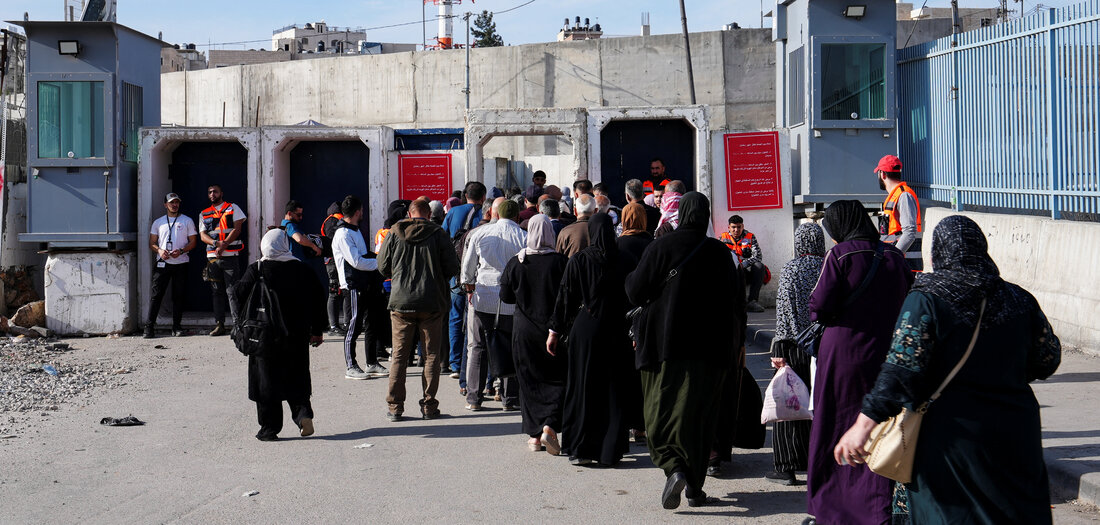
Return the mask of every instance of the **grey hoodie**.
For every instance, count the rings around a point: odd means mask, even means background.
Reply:
[[[442,312],[450,308],[450,294],[448,280],[459,273],[459,263],[453,244],[445,231],[437,225],[426,219],[405,219],[395,224],[383,242],[378,256],[380,272],[384,278],[392,279],[389,309],[398,312]]]

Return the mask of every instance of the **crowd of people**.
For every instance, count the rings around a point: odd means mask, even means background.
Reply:
[[[236,258],[244,213],[212,186],[199,229],[179,212],[179,197],[166,196],[167,216],[155,222],[151,246],[158,254],[148,336],[168,282],[173,280],[173,331],[178,327],[177,268],[200,237],[207,245],[211,290],[224,293],[234,317],[261,276],[275,285],[290,332],[281,347],[249,358],[249,398],[257,403],[260,440],[275,440],[282,426],[281,401],[287,401],[301,436],[313,434],[308,345],[319,343],[325,330],[343,335],[347,379],[389,378],[386,417],[394,423],[405,419],[406,373],[419,354],[423,376],[418,418],[438,418],[440,379],[449,373],[468,411],[480,412],[490,400],[519,415],[529,450],[564,456],[575,465],[615,467],[634,444],[647,446],[652,462],[667,475],[659,499],[665,509],[711,504],[703,485],[730,457],[737,418],[759,419],[741,410],[747,312],[761,311],[759,290],[770,277],[757,239],[734,214],[725,233],[713,235],[710,200],[677,180],[627,181],[624,208],[613,207],[606,187],[579,180],[567,196],[537,171],[530,187],[509,194],[473,181],[445,202],[424,198],[390,203],[386,223],[369,244],[361,226],[363,203],[353,195],[332,206],[317,239],[300,232],[301,205],[291,200],[283,224],[263,235],[260,261],[242,272]],[[1053,375],[1060,361],[1060,344],[1033,296],[1000,278],[979,226],[964,216],[941,220],[932,238],[932,273],[918,273],[906,252],[912,243],[911,190],[900,181],[900,160],[888,155],[874,172],[888,191],[885,228],[877,228],[860,201],[837,201],[826,207],[822,224],[805,222],[794,233],[794,257],[779,271],[771,359],[774,369],[788,367],[812,390],[812,420],[776,422],[772,434],[774,469],[764,479],[784,485],[801,484],[797,473],[806,472],[808,523],[1050,523],[1049,491],[1041,452],[1038,405],[1027,383]],[[899,484],[868,469],[866,444],[873,427],[906,409],[926,411],[911,482]],[[305,249],[324,257],[330,283],[327,305],[323,283],[298,260]],[[825,328],[813,349],[798,343],[799,335],[814,322]],[[225,330],[223,309],[215,301],[216,335]],[[365,370],[358,365],[356,342],[364,334]],[[959,361],[970,364],[948,375]],[[836,244],[826,251],[826,233]],[[932,393],[947,378],[941,396]]]

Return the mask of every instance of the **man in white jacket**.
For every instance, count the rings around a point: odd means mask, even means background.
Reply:
[[[333,236],[332,249],[341,289],[347,290],[350,303],[350,317],[344,343],[344,350],[347,369],[345,377],[349,379],[365,380],[374,377],[388,376],[388,370],[378,362],[377,326],[368,326],[364,352],[368,365],[366,371],[360,368],[355,357],[356,338],[364,331],[364,320],[367,316],[367,308],[379,308],[379,302],[370,300],[377,295],[381,296],[382,279],[378,273],[377,261],[358,227],[363,215],[362,200],[352,195],[347,195],[341,205],[344,220]]]

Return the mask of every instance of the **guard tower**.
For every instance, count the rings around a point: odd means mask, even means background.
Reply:
[[[62,333],[127,331],[136,320],[127,318],[132,310],[133,250],[140,245],[136,217],[136,185],[140,127],[160,124],[160,40],[115,23],[104,21],[18,21],[27,34],[27,153],[29,176],[26,232],[18,238],[48,251],[46,299],[48,327]],[[121,314],[126,321],[87,324],[80,317],[104,316]],[[110,285],[110,291],[82,289],[75,282]],[[95,271],[111,272],[103,275],[84,275]]]
[[[773,38],[776,44],[777,127],[789,130],[791,147],[793,195],[796,209],[814,209],[838,199],[858,199],[867,203],[880,202],[884,197],[873,174],[877,160],[886,154],[896,154],[896,7],[893,2],[855,2],[840,0],[778,0],[773,19]]]

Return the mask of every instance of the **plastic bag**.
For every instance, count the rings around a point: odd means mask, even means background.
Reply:
[[[810,399],[809,391],[804,383],[788,365],[779,369],[773,377],[766,390],[764,397],[764,405],[761,414],[761,422],[765,424],[770,422],[781,421],[812,420],[812,414],[809,409]]]

